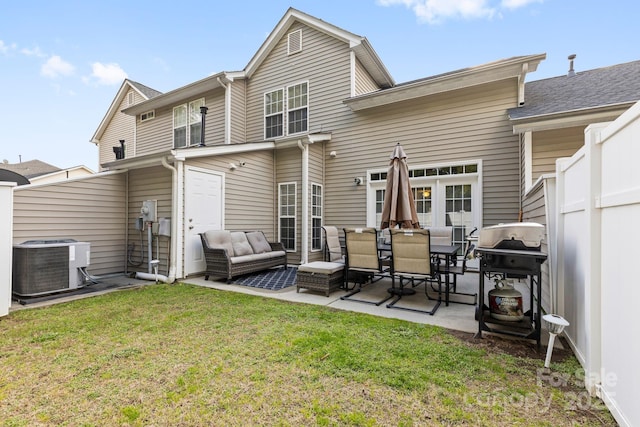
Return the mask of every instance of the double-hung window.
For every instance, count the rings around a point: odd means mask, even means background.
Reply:
[[[173,128],[174,148],[181,148],[190,145],[196,145],[200,144],[202,126],[200,108],[205,105],[205,100],[202,98],[173,108]]]
[[[312,239],[312,250],[322,250],[322,225],[323,205],[322,186],[318,184],[312,184],[311,201],[311,217]]]
[[[308,129],[308,83],[304,82],[299,84],[288,86],[283,89],[279,89],[266,93],[264,97],[264,103],[265,129],[264,131],[265,139],[270,139],[283,136],[306,132]]]
[[[279,204],[278,208],[279,212],[279,240],[287,251],[296,251],[296,183],[281,183],[279,186]]]

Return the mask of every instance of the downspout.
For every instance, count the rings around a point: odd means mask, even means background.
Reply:
[[[301,264],[306,264],[308,261],[308,252],[309,212],[308,178],[309,168],[309,159],[308,146],[303,143],[302,140],[298,140],[298,146],[302,152],[302,176],[301,180],[302,182],[301,195],[302,199],[301,236]]]
[[[163,166],[172,172],[172,206],[171,237],[169,274],[167,278],[167,283],[173,283],[176,278],[177,246],[178,234],[178,201],[177,197],[178,193],[178,173],[177,169],[169,164],[166,157],[162,157],[161,161]]]
[[[231,110],[230,106],[231,102],[231,92],[229,89],[228,84],[225,85],[219,77],[217,77],[217,80],[220,85],[225,91],[224,125],[224,144],[230,144],[230,125],[231,119],[230,121]]]

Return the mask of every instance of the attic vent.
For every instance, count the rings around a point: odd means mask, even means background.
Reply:
[[[127,102],[128,102],[128,106],[130,106],[134,104],[134,94],[131,90],[127,95],[128,95]]]
[[[302,51],[302,29],[295,31],[288,34],[288,56]]]

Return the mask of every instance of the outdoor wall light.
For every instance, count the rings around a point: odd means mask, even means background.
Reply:
[[[563,331],[566,326],[569,326],[569,322],[561,316],[554,314],[547,314],[542,317],[547,322],[547,326],[550,335],[544,367],[549,369],[554,343],[555,337]]]
[[[233,163],[229,163],[229,169],[233,171],[234,170],[237,168],[236,164],[232,162]]]
[[[363,182],[363,178],[361,177],[355,177],[354,180],[355,185],[361,185]]]
[[[329,154],[331,158],[335,158],[337,155],[336,151],[331,151]]]

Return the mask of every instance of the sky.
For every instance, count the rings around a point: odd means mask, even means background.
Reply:
[[[290,6],[357,35],[366,37],[396,82],[400,83],[515,56],[547,54],[537,71],[526,76],[529,81],[564,75],[569,67],[567,56],[577,54],[574,65],[576,72],[640,60],[638,25],[640,3],[635,0],[601,1],[587,0],[251,0],[237,3],[217,0],[181,3],[144,0],[77,1],[65,0],[40,0],[24,1],[0,0],[0,159],[13,163],[37,159],[63,169],[83,165],[98,172],[98,149],[90,141],[115,97],[124,79],[128,78],[162,92],[168,92],[218,72],[243,70]]]

